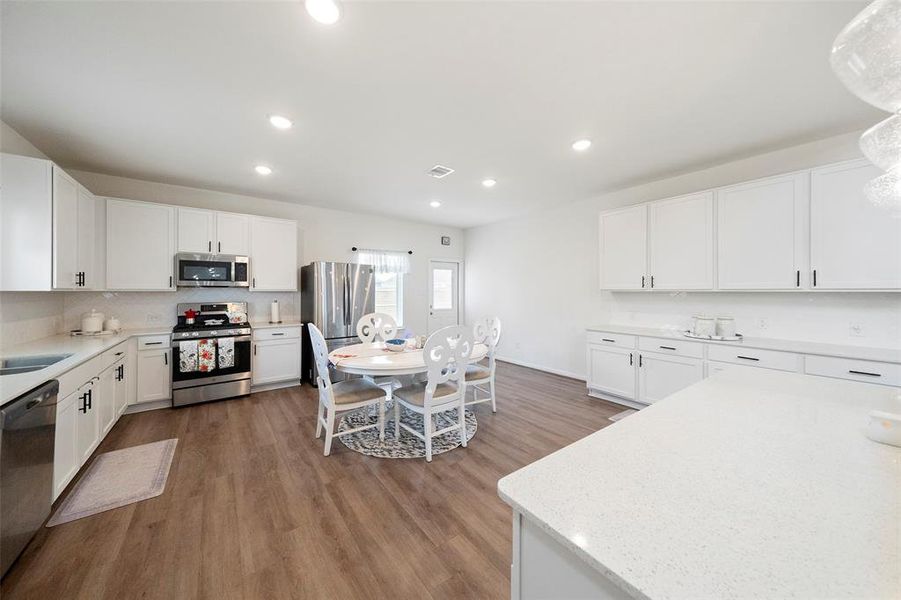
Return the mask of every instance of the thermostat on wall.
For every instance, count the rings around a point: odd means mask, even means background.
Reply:
[[[448,236],[442,236],[441,239],[441,244],[445,246],[450,246],[451,244],[451,238]]]

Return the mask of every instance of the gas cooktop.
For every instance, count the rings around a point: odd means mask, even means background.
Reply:
[[[173,340],[207,337],[220,337],[250,335],[251,327],[247,319],[247,304],[243,302],[237,303],[181,303],[177,304],[178,316],[178,323],[173,329]],[[193,323],[189,323],[186,314],[189,310],[193,312]]]

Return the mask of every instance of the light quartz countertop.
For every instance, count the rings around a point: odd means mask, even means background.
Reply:
[[[901,598],[901,449],[871,441],[863,433],[870,409],[901,411],[901,391],[885,387],[764,370],[757,372],[723,371],[499,480],[498,491],[504,500],[635,598]]]
[[[68,358],[40,370],[14,375],[0,376],[0,405],[7,403],[28,391],[53,379],[113,347],[135,336],[170,334],[172,326],[146,329],[124,330],[117,334],[98,336],[72,336],[68,334],[62,334],[4,348],[0,354],[3,358],[12,357],[52,354],[72,354]]]
[[[807,354],[896,363],[901,363],[901,349],[887,348],[879,348],[851,345],[800,341],[772,338],[763,338],[745,337],[740,341],[701,340],[685,336],[679,330],[631,326],[618,324],[605,324],[587,327],[587,331],[616,333],[628,335],[673,339],[710,344],[726,345]]]
[[[267,321],[255,321],[251,322],[251,327],[254,329],[267,329],[271,328],[294,327],[298,327],[302,325],[301,321],[294,319],[287,319],[280,323],[270,323]]]

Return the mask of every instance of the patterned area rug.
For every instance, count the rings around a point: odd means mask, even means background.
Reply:
[[[401,428],[399,441],[394,436],[394,420],[393,405],[389,404],[386,410],[385,441],[379,441],[378,429],[374,428],[337,438],[348,448],[365,455],[383,458],[425,458],[425,442]],[[338,427],[339,432],[377,423],[377,414],[369,410],[361,410],[343,415]],[[461,445],[459,431],[452,431],[432,439],[432,454],[435,455],[447,452]],[[418,431],[422,431],[423,420],[421,415],[401,408],[401,422]],[[442,429],[457,422],[457,408],[435,416],[437,428]],[[465,410],[465,417],[467,442],[475,435],[477,428],[476,416],[469,410]]]
[[[96,457],[76,486],[59,507],[46,526],[50,527],[158,496],[163,493],[178,440],[170,439],[104,453]]]

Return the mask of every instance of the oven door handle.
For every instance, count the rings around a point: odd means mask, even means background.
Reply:
[[[223,339],[228,338],[232,339],[236,342],[250,341],[253,337],[250,335],[242,335],[240,336],[224,336]],[[186,339],[173,341],[172,346],[174,347],[178,347],[180,343],[192,341],[198,341],[202,339],[220,339],[218,338],[206,338],[198,337],[190,340]]]

